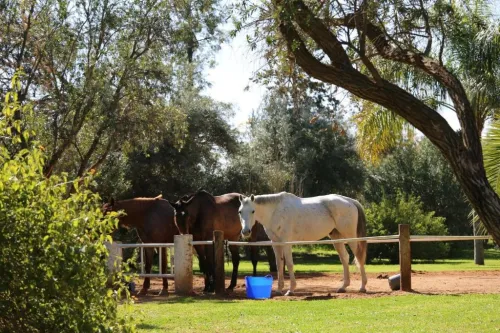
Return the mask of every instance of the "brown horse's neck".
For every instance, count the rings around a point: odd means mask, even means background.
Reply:
[[[123,210],[127,215],[120,217],[120,224],[130,227],[141,228],[144,224],[146,216],[145,211],[149,210],[159,199],[155,198],[136,198],[134,199],[124,200],[116,202],[114,209],[116,211]]]

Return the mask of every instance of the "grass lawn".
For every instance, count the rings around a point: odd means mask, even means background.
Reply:
[[[324,332],[491,332],[500,331],[500,317],[497,312],[500,305],[500,295],[479,295],[441,296],[405,295],[401,296],[374,298],[340,299],[306,301],[244,300],[204,300],[189,298],[173,298],[169,301],[144,303],[121,308],[119,312],[133,314],[140,332]]]
[[[500,332],[500,317],[497,312],[500,307],[500,295],[432,295],[406,294],[386,297],[288,301],[282,300],[230,300],[182,297],[171,297],[166,301],[149,302],[120,307],[120,313],[133,315],[136,320],[139,332],[327,332],[459,332]],[[461,255],[462,259],[437,260],[433,263],[413,263],[412,269],[424,271],[500,270],[500,250],[488,249],[485,253],[485,266],[475,266],[472,251],[464,251]],[[332,251],[320,249],[294,251],[295,269],[299,272],[336,272],[341,273],[342,269],[337,255]],[[367,265],[367,271],[372,273],[385,272],[398,272],[398,266],[381,263]],[[240,262],[240,276],[252,274],[252,264],[247,260]],[[258,269],[260,276],[268,273],[268,264],[263,260],[259,262]],[[232,266],[229,262],[226,266],[226,274],[230,274]]]

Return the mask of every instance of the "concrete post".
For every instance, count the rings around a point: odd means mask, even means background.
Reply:
[[[193,239],[192,235],[174,235],[174,260],[175,270],[174,275],[175,289],[175,293],[181,295],[191,295],[193,292],[193,253],[193,249],[191,243]]]

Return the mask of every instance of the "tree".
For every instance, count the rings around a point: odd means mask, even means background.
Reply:
[[[359,98],[379,105],[403,118],[427,137],[442,153],[450,165],[472,206],[495,241],[500,245],[500,199],[488,182],[484,167],[480,135],[485,119],[475,112],[462,82],[467,78],[480,82],[498,74],[500,42],[498,25],[484,12],[485,4],[481,1],[434,2],[426,1],[329,1],[277,0],[264,3],[267,11],[261,11],[259,22],[271,22],[260,30],[261,35],[266,34],[266,40],[272,49],[286,53],[290,59],[315,79],[341,87]],[[438,111],[436,99],[425,94],[428,87],[439,87],[451,103],[450,107],[455,111],[461,127],[460,131],[454,131]],[[486,39],[474,38],[476,34],[489,35],[488,43],[480,44]]]
[[[417,197],[421,200],[423,211],[428,212],[434,212],[436,217],[444,217],[448,231],[453,235],[470,235],[472,230],[468,217],[470,209],[460,185],[456,180],[452,171],[445,159],[439,152],[426,138],[420,140],[407,142],[392,149],[376,166],[368,166],[365,189],[365,198],[367,202],[377,204],[384,200],[391,200],[395,201],[398,194]],[[464,242],[456,242],[451,244],[452,248],[458,248],[464,245]]]
[[[186,91],[176,97],[176,104],[178,108],[186,111],[186,117],[187,127],[182,148],[178,149],[175,136],[167,136],[162,143],[147,150],[135,150],[126,156],[126,162],[122,166],[124,167],[123,180],[130,184],[129,190],[119,193],[120,188],[107,188],[112,192],[102,192],[115,195],[131,197],[140,196],[155,196],[162,192],[164,197],[173,200],[187,193],[196,191],[200,187],[210,190],[211,179],[217,178],[220,173],[222,160],[229,158],[237,149],[236,133],[227,122],[232,110],[230,105],[213,101],[211,98],[199,95],[199,91]],[[105,177],[116,175],[119,168],[109,168]]]
[[[170,101],[185,80],[192,86],[205,85],[200,75],[213,49],[218,47],[223,34],[217,28],[223,17],[218,1],[177,1],[147,0],[127,1],[109,0],[101,1],[31,0],[20,2],[3,0],[0,21],[0,90],[5,91],[11,76],[19,67],[24,69],[23,85],[18,94],[20,100],[33,101],[35,116],[24,119],[23,125],[36,131],[36,137],[46,148],[48,155],[44,169],[46,176],[62,170],[78,176],[99,167],[111,153],[149,147],[153,144],[162,142],[166,134],[175,134],[177,146],[181,146],[185,128],[184,113]],[[26,116],[17,112],[16,117]]]
[[[366,212],[367,220],[371,222],[367,226],[367,233],[372,236],[382,236],[387,235],[398,234],[398,224],[409,224],[413,234],[421,235],[447,235],[448,231],[445,224],[445,218],[436,216],[434,212],[430,212],[423,208],[423,203],[416,197],[398,192],[391,198],[383,198],[377,203],[372,203],[367,206]],[[449,252],[450,244],[443,242],[425,243],[421,242],[412,244],[411,252],[414,259],[433,260],[440,258],[446,258]],[[378,259],[389,259],[391,263],[398,263],[399,259],[399,255],[398,244],[389,244],[371,244],[368,248],[368,254],[369,260]]]
[[[330,99],[332,95],[330,91],[323,91],[317,88],[304,90],[299,101],[281,87],[273,90],[266,97],[262,108],[251,120],[251,134],[252,140],[249,144],[249,150],[248,163],[259,169],[258,173],[262,174],[270,191],[275,192],[286,190],[302,196],[314,196],[329,193],[338,193],[346,195],[354,195],[361,190],[364,179],[362,166],[354,148],[354,140],[345,129],[346,124],[337,111],[338,102]]]
[[[44,148],[27,139],[30,133],[21,131],[22,125],[15,112],[30,113],[30,105],[20,102],[16,93],[21,87],[16,73],[12,90],[7,94],[0,116],[0,137],[12,146],[28,144],[27,148],[12,153],[5,146],[0,146],[0,239],[2,245],[0,252],[0,331],[5,332],[129,332],[134,330],[127,320],[118,316],[118,303],[122,301],[122,294],[128,295],[125,283],[126,277],[119,273],[111,278],[112,289],[108,288],[107,257],[108,253],[104,243],[118,223],[116,215],[103,216],[99,195],[89,190],[91,175],[71,182],[65,175],[46,178],[43,173]]]

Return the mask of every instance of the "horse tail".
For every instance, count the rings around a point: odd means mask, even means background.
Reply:
[[[357,238],[366,237],[366,217],[362,206],[358,201],[353,201],[358,210]],[[355,262],[358,269],[361,263],[363,266],[366,262],[367,252],[367,241],[358,241],[356,251],[358,255],[355,258]]]

